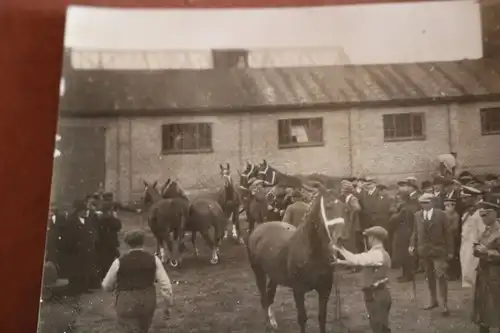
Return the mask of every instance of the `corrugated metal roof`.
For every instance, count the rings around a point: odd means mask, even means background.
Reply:
[[[150,110],[200,110],[246,109],[278,106],[295,107],[327,104],[333,106],[367,106],[403,102],[416,104],[442,100],[500,99],[500,66],[498,61],[487,59],[451,62],[381,65],[312,67],[296,68],[182,70],[142,71],[71,71],[67,80],[67,94],[61,101],[62,112],[101,112],[139,110],[144,113]]]

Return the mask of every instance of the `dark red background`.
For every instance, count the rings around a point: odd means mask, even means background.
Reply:
[[[78,1],[50,0],[0,0],[0,186],[0,228],[2,237],[0,243],[0,262],[2,281],[0,297],[0,332],[36,332],[37,316],[48,204],[54,139],[58,105],[65,9],[68,3],[105,6],[199,7],[289,6],[381,2],[373,0],[173,0],[82,0]]]

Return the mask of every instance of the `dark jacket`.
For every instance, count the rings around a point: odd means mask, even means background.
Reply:
[[[416,212],[420,210],[420,205],[418,200],[420,193],[416,192],[407,197],[402,198],[402,202],[397,212],[390,218],[393,223],[394,232],[393,247],[393,262],[397,265],[401,265],[407,260],[411,260],[408,250],[414,226],[414,217]]]
[[[445,212],[437,208],[434,208],[430,222],[425,220],[422,209],[415,214],[415,227],[412,234],[410,245],[416,249],[419,256],[424,257],[446,258],[453,255],[454,236],[453,235],[452,226]]]

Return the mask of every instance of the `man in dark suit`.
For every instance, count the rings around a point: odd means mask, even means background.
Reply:
[[[424,308],[427,310],[438,307],[436,278],[439,283],[439,289],[442,302],[442,316],[449,316],[447,293],[448,295],[447,274],[448,261],[453,258],[453,235],[451,231],[451,227],[445,212],[438,208],[433,208],[433,196],[427,193],[420,196],[419,201],[422,209],[415,214],[415,225],[412,235],[409,248],[409,253],[413,255],[416,251],[424,266],[430,294],[430,304]]]
[[[402,199],[402,202],[398,210],[391,218],[394,224],[393,258],[394,266],[402,268],[402,276],[398,277],[398,282],[410,282],[414,278],[415,268],[417,267],[416,258],[412,259],[407,250],[409,245],[414,226],[414,215],[420,208],[418,201],[419,194],[416,179],[413,177],[409,177],[399,182],[398,181],[399,192]]]

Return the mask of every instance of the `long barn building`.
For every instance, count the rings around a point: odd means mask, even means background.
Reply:
[[[383,65],[360,65],[282,68],[220,68],[201,70],[65,70],[65,94],[61,101],[60,133],[63,139],[59,144],[63,155],[55,161],[54,200],[69,199],[94,191],[102,184],[122,201],[136,200],[142,193],[142,180],[163,182],[169,177],[177,178],[187,190],[210,188],[220,184],[219,163],[230,163],[234,169],[241,169],[246,160],[259,163],[264,158],[272,165],[286,173],[322,173],[338,176],[366,174],[377,177],[382,182],[391,183],[405,176],[414,175],[421,179],[427,177],[439,154],[456,151],[462,167],[480,172],[500,170],[500,64],[494,58],[451,62]]]

